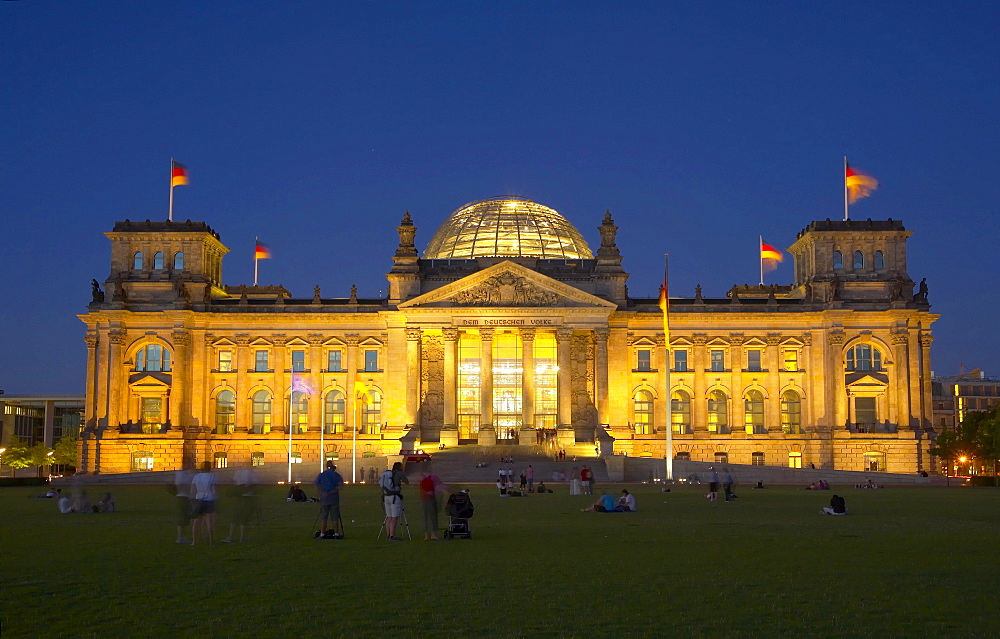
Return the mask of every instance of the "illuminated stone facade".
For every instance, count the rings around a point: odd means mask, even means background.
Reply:
[[[662,458],[670,419],[675,457],[701,461],[901,472],[932,468],[928,453],[932,412],[929,352],[932,321],[924,286],[916,292],[906,269],[906,231],[899,221],[819,221],[803,230],[789,250],[795,261],[795,283],[782,286],[736,286],[724,297],[671,297],[669,352],[657,300],[629,298],[612,216],[604,216],[596,256],[569,222],[553,210],[515,197],[466,204],[444,223],[421,260],[414,242],[417,230],[407,213],[401,221],[386,299],[330,298],[316,288],[311,298],[293,298],[281,287],[224,286],[221,261],[228,250],[214,231],[201,222],[118,222],[111,233],[111,273],[84,315],[88,353],[86,425],[80,447],[80,471],[101,472],[177,468],[183,460],[231,465],[287,462],[291,427],[292,458],[317,464],[321,456],[384,455],[415,446],[546,442],[547,446]],[[672,394],[668,419],[667,378]]]

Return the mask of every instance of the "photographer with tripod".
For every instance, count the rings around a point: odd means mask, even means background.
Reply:
[[[320,511],[319,516],[321,529],[314,537],[325,539],[342,539],[339,491],[343,483],[342,476],[336,472],[336,465],[329,459],[326,463],[326,470],[319,474],[314,483],[319,492]],[[329,519],[331,527],[328,531],[327,524]]]
[[[383,472],[379,479],[379,484],[382,490],[383,505],[386,517],[384,523],[387,534],[387,539],[391,541],[402,541],[395,535],[399,516],[405,517],[401,484],[410,482],[402,470],[402,462],[395,462],[390,470]]]

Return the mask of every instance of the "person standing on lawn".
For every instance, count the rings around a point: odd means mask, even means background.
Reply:
[[[403,472],[401,462],[395,462],[390,470],[383,472],[379,479],[379,484],[382,491],[387,539],[391,541],[403,541],[395,535],[399,517],[403,514],[404,508],[402,490],[402,483],[409,483],[408,479]]]
[[[196,545],[199,529],[203,530],[203,536],[210,546],[213,542],[214,518],[216,495],[216,479],[212,472],[212,461],[204,461],[202,471],[194,476],[191,485],[191,491],[194,495],[195,503],[192,513],[193,518],[192,527],[192,536],[191,545]]]
[[[582,485],[584,494],[591,495],[593,494],[594,481],[593,472],[587,465],[583,465],[580,474],[580,478]]]
[[[532,466],[528,464],[525,474],[527,481],[527,488],[528,492],[534,492],[534,471]]]
[[[340,520],[340,506],[339,491],[343,483],[343,477],[338,473],[332,460],[327,460],[326,469],[318,475],[315,481],[315,485],[319,493],[321,530],[316,536],[325,539],[341,539]],[[329,519],[330,529],[326,526]]]
[[[422,478],[419,485],[425,532],[424,540],[439,540],[437,531],[439,527],[438,518],[439,507],[438,494],[445,490],[444,486],[439,477],[432,472],[429,462],[425,462]]]
[[[730,502],[734,501],[734,496],[732,492],[732,488],[734,481],[733,475],[729,471],[728,467],[723,467],[723,477],[722,475],[725,500],[726,502]]]

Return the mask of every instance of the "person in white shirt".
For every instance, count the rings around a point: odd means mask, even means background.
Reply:
[[[628,490],[624,489],[623,488],[621,497],[618,499],[617,510],[624,512],[637,512],[637,507],[635,496],[630,494]]]
[[[191,491],[194,495],[195,503],[192,513],[193,520],[192,527],[192,546],[197,543],[199,528],[203,530],[204,536],[210,546],[213,542],[214,518],[216,495],[216,479],[212,472],[212,462],[207,461],[203,463],[202,471],[194,476],[191,485]]]

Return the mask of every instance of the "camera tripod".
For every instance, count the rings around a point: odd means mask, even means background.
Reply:
[[[402,522],[405,527],[407,534],[407,538],[412,541],[412,537],[411,535],[405,510],[403,510],[399,518]],[[389,517],[386,515],[380,528],[379,532],[377,536],[377,540],[381,538],[382,533],[386,528],[387,521]],[[398,530],[399,521],[397,521],[397,534]],[[384,508],[384,502],[383,504],[383,510]]]
[[[313,525],[314,531],[314,538],[321,538],[322,509],[317,515]],[[338,528],[341,540],[345,538],[344,526],[342,514],[338,513]]]

